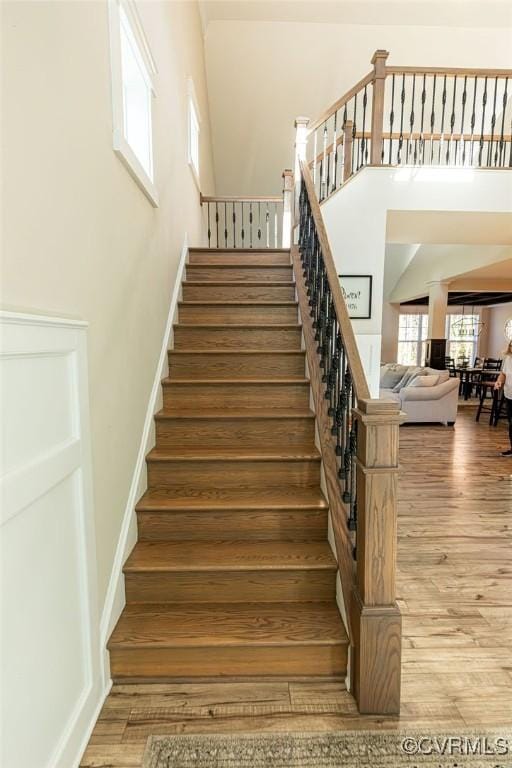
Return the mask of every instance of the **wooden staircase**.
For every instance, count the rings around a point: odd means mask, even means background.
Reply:
[[[163,381],[163,410],[156,415],[156,447],[147,455],[148,490],[137,506],[139,540],[124,566],[127,603],[109,642],[112,677],[121,681],[216,678],[342,678],[346,675],[347,639],[335,600],[336,563],[327,539],[327,504],[320,489],[320,457],[314,441],[314,416],[309,407],[309,389],[289,250],[209,250],[191,249],[174,334],[174,349],[169,352],[169,377]]]

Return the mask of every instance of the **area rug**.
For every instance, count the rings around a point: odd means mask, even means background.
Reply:
[[[141,768],[403,768],[512,768],[512,731],[456,734],[452,733],[441,734],[437,733],[354,731],[348,732],[300,734],[296,733],[261,734],[151,736],[148,741]]]

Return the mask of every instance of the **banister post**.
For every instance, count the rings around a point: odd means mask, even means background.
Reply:
[[[371,134],[371,165],[382,165],[384,101],[386,70],[386,61],[390,52],[383,50],[376,50],[371,61],[374,67],[372,109]]]
[[[309,123],[309,117],[300,116],[295,119],[296,138],[295,136],[295,156],[294,167],[295,189],[294,216],[296,221],[298,218],[298,211],[301,179],[300,160],[306,160],[307,138],[307,127]]]
[[[351,670],[352,689],[362,714],[398,714],[400,709],[401,647],[401,615],[395,600],[397,535],[397,501],[399,429],[401,414],[397,403],[384,400],[364,400],[359,402],[353,414],[357,420],[357,456],[356,467],[357,501],[356,577],[350,609],[354,634],[354,656]]]
[[[289,248],[291,244],[292,212],[292,199],[294,179],[293,172],[289,169],[285,169],[282,174],[283,182],[283,210],[282,233],[282,248]]]
[[[347,120],[343,129],[343,182],[345,183],[352,174],[352,154],[353,132],[353,123],[351,120]]]

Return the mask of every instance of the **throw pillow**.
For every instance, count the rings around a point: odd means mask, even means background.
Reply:
[[[411,387],[433,387],[437,385],[439,380],[439,375],[437,374],[435,375],[421,375],[416,377],[409,385]]]
[[[441,384],[449,380],[450,378],[450,373],[447,369],[442,371],[441,372],[440,370],[438,383]]]
[[[390,364],[381,368],[380,379],[380,387],[383,389],[393,389],[402,378],[408,367],[396,364]]]
[[[425,370],[423,367],[412,366],[407,369],[402,378],[395,386],[392,391],[395,393],[399,392],[402,388],[406,387],[416,376],[423,375]]]

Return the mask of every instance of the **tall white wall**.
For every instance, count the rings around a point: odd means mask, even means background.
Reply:
[[[496,358],[501,358],[507,345],[507,340],[504,334],[504,327],[507,320],[512,319],[512,302],[510,303],[493,306],[489,308],[488,319],[488,328],[487,339],[486,356]]]
[[[138,11],[156,66],[153,134],[155,179],[160,205],[154,208],[113,151],[108,2],[40,2],[2,2],[2,171],[3,177],[1,298],[3,309],[85,320],[88,324],[87,347],[88,357],[93,499],[85,512],[94,515],[96,562],[93,567],[98,589],[98,610],[106,627],[110,616],[102,615],[140,448],[147,409],[158,368],[171,299],[184,243],[201,244],[202,226],[199,192],[187,160],[187,77],[192,76],[202,119],[200,158],[202,192],[213,194],[214,184],[201,24],[197,2],[139,2]],[[53,612],[44,613],[44,601],[36,621],[24,619],[33,641],[33,657],[41,667],[25,700],[25,691],[9,688],[9,706],[29,723],[20,740],[40,742],[39,757],[15,765],[42,768],[53,765],[56,731],[48,726],[43,745],[39,731],[51,718],[69,716],[75,690],[79,687],[83,656]],[[56,506],[43,510],[50,526],[37,559],[18,538],[12,551],[28,580],[47,598],[54,585],[39,566],[50,568],[57,555],[73,557],[78,546],[71,519],[61,520]],[[56,653],[68,637],[69,645],[55,664],[37,656],[38,637],[54,635]],[[37,370],[24,379],[23,391],[27,400],[39,392]],[[16,592],[20,618],[26,607],[15,583],[1,584],[4,590]],[[31,703],[44,695],[44,713]],[[62,685],[71,687],[61,700]],[[55,560],[54,578],[61,564]],[[43,437],[47,424],[40,420]],[[58,578],[67,579],[65,567]],[[69,759],[61,765],[72,767]]]
[[[377,395],[382,331],[385,257],[388,220],[397,212],[428,212],[433,218],[447,212],[467,213],[508,212],[512,211],[512,174],[498,171],[470,170],[451,172],[444,169],[427,169],[427,173],[405,169],[366,168],[321,206],[339,274],[369,274],[373,276],[372,318],[368,320],[354,320],[353,324],[362,358],[373,394]],[[443,269],[436,279],[457,273],[457,267],[445,260]],[[420,242],[411,224],[412,219],[408,222],[407,243]],[[429,277],[426,268],[422,273],[422,283],[415,288],[421,296]],[[472,264],[466,265],[466,270],[480,266],[476,254]],[[422,217],[418,218],[423,227]]]
[[[281,187],[281,173],[284,167],[293,168],[294,119],[302,114],[313,120],[371,70],[370,60],[376,48],[390,51],[389,64],[409,66],[510,67],[510,28],[506,28],[507,14],[494,14],[495,26],[490,26],[492,17],[481,3],[482,25],[464,28],[465,11],[461,7],[459,26],[435,26],[438,19],[434,10],[431,15],[431,25],[404,26],[401,19],[398,24],[373,23],[367,16],[365,23],[349,24],[315,22],[219,20],[211,21],[206,28],[206,56],[218,192],[222,194],[279,194]],[[389,18],[397,21],[397,3],[389,3]],[[307,6],[311,3],[297,3],[296,6]],[[380,18],[387,16],[384,9]]]

